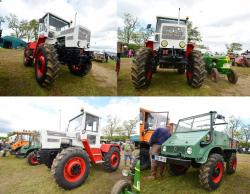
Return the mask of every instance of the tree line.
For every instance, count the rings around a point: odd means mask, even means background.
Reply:
[[[38,35],[38,28],[39,24],[37,20],[34,19],[30,20],[31,21],[21,19],[21,21],[16,15],[11,13],[9,16],[6,16],[4,22],[5,20],[8,24],[8,28],[12,29],[14,32],[14,36],[18,38],[22,39],[26,38],[28,41],[37,39]]]
[[[139,118],[135,118],[128,120],[126,120],[122,122],[121,121],[117,116],[111,117],[113,116],[109,115],[107,121],[107,125],[103,128],[104,134],[104,136],[110,140],[112,140],[117,136],[130,138],[130,136],[136,133],[136,126],[139,120],[137,119]]]

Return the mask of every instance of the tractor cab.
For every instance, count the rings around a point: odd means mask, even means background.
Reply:
[[[48,13],[40,19],[39,20],[39,29],[38,31],[39,35],[43,35],[47,37],[52,38],[56,37],[61,31],[69,28],[71,23],[58,17],[50,13]]]
[[[181,49],[185,49],[187,44],[187,24],[188,18],[186,19],[180,19],[176,18],[168,17],[157,16],[156,19],[157,19],[155,35],[154,41],[158,44],[158,48],[166,48]]]
[[[99,126],[99,122],[100,118],[99,117],[87,112],[83,112],[74,118],[70,120],[67,129],[67,136],[72,137],[77,137],[77,139],[81,140],[86,138],[91,146],[92,147],[100,147],[100,141]]]

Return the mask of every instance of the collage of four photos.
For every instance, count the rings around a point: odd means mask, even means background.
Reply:
[[[46,193],[105,194],[204,194],[208,193],[223,194],[250,194],[250,154],[250,72],[250,15],[249,11],[250,1],[244,0],[135,0],[32,0],[0,0],[0,194],[42,194]]]

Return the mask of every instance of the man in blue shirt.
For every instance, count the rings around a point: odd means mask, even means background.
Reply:
[[[150,147],[151,166],[151,175],[147,177],[147,179],[152,180],[156,179],[158,167],[159,167],[160,178],[161,177],[162,177],[164,173],[165,165],[166,164],[152,159],[152,155],[158,155],[160,154],[161,146],[171,135],[169,126],[167,124],[166,128],[157,128],[152,135],[149,143]]]

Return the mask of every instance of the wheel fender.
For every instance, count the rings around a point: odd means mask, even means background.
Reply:
[[[188,43],[187,45],[186,54],[187,59],[188,58],[191,52],[192,52],[194,48],[194,44],[190,43]]]
[[[102,144],[101,147],[101,152],[105,153],[110,152],[108,151],[112,148],[110,147],[116,147],[120,150],[118,151],[121,151],[121,149],[119,145],[115,144]]]
[[[212,147],[208,149],[203,155],[201,160],[196,160],[197,163],[202,164],[206,163],[208,159],[209,155],[213,149],[222,149],[219,147]],[[215,152],[213,153],[218,153],[216,152]],[[219,152],[218,154],[220,154]]]
[[[151,48],[153,51],[153,41],[146,41],[146,43],[145,44],[147,48]]]

